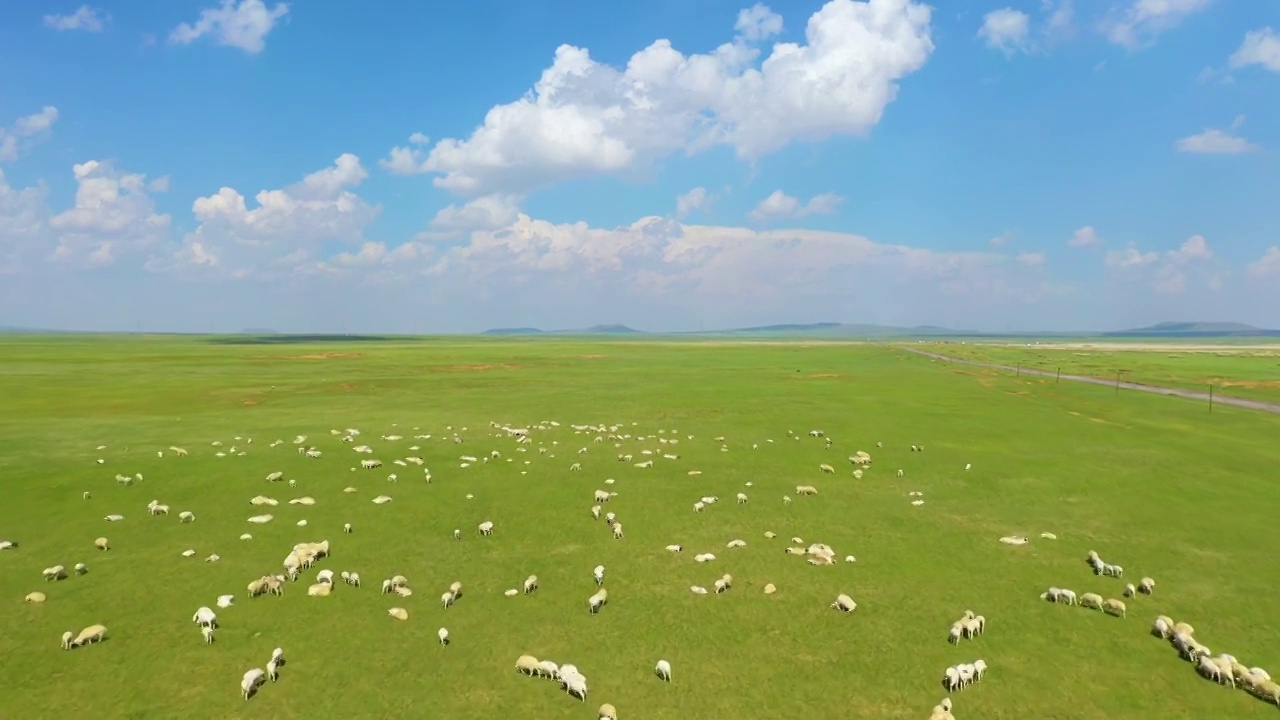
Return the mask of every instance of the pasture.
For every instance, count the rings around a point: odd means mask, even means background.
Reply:
[[[1212,385],[1216,394],[1270,402],[1280,402],[1280,343],[1220,345],[1186,345],[1163,342],[1119,344],[1100,342],[1075,344],[1026,346],[985,343],[911,345],[916,348],[959,359],[973,360],[1016,367],[1020,362],[1024,368],[1095,377],[1110,380],[1120,375],[1124,381],[1204,392]]]
[[[1275,718],[1276,706],[1204,679],[1149,629],[1157,613],[1194,624],[1198,640],[1247,664],[1280,672],[1280,595],[1275,594],[1280,417],[1228,407],[1208,415],[1200,404],[1073,383],[1057,385],[933,361],[886,346],[846,344],[718,344],[434,338],[301,345],[229,343],[225,338],[0,338],[0,478],[0,537],[20,544],[0,553],[0,717],[94,716],[145,720],[326,717],[593,718],[600,703],[613,703],[622,718],[925,718],[941,697],[944,669],[982,657],[990,667],[984,680],[953,694],[955,718]],[[333,551],[279,597],[246,598],[246,582],[277,571],[295,542],[327,540]],[[1157,579],[1155,595],[1129,599],[1126,619],[1037,599],[1051,585],[1112,597],[1143,575]],[[553,682],[515,673],[515,659],[525,654],[577,665],[591,683],[586,703],[571,698]],[[263,664],[278,645],[290,662],[247,703],[238,693],[241,674]],[[364,587],[337,586],[330,597],[307,597],[306,587],[321,568],[359,571]],[[819,568],[784,552],[792,535],[856,559]],[[190,615],[222,594],[236,595],[207,646]],[[968,608],[987,617],[986,633],[951,646],[947,629]],[[597,488],[618,493],[606,506],[626,527],[621,541],[588,512]],[[59,636],[97,622],[110,628],[105,642],[62,651]],[[597,563],[607,567],[608,604],[595,616],[586,610]],[[1084,560],[1089,549],[1126,568],[1125,580],[1095,576]],[[88,574],[45,583],[42,568],[87,562]],[[379,594],[380,581],[397,573],[408,577],[413,597]],[[532,428],[525,450],[490,423]],[[726,572],[735,578],[726,594],[693,595]],[[443,610],[438,597],[456,579],[466,588],[456,604]],[[846,459],[860,449],[874,460],[859,480]],[[532,573],[541,581],[533,595],[503,596]],[[840,592],[859,603],[849,615],[828,607]],[[652,675],[659,658],[674,668],[669,685]],[[655,461],[648,470],[617,460],[619,452]],[[278,499],[278,507],[256,508],[247,501],[259,493]],[[173,507],[170,516],[147,516],[153,498]],[[421,467],[392,462],[416,454],[432,472],[429,484]],[[691,505],[706,494],[721,500],[696,514]],[[1031,538],[1023,547],[997,542],[1010,533]],[[276,519],[260,527],[245,520],[264,511]],[[297,434],[322,457],[299,455]],[[45,604],[23,603],[31,590],[48,594]],[[460,457],[502,455],[464,468]],[[117,473],[144,476],[126,487],[113,480]],[[393,605],[408,609],[407,622],[387,616]],[[475,532],[484,519],[497,526],[489,538]],[[330,433],[359,428],[355,444]],[[287,503],[304,494],[317,500],[311,508]],[[817,496],[797,496],[799,484],[816,485]],[[297,486],[264,479],[279,470]]]

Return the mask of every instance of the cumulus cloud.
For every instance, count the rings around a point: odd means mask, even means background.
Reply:
[[[40,111],[17,119],[10,127],[0,127],[0,163],[9,163],[16,159],[25,146],[42,138],[49,132],[59,116],[57,108],[53,106],[44,106]]]
[[[1162,254],[1154,251],[1142,252],[1132,245],[1123,250],[1109,252],[1105,259],[1106,265],[1130,279],[1146,280],[1155,292],[1162,295],[1175,295],[1185,292],[1190,280],[1197,280],[1199,286],[1209,290],[1221,289],[1222,273],[1212,263],[1215,257],[1205,238],[1200,235],[1192,235],[1179,246]]]
[[[233,188],[223,187],[211,196],[197,198],[191,207],[199,226],[184,238],[180,247],[153,258],[147,268],[156,271],[215,269],[232,277],[246,277],[260,271],[282,272],[289,267],[304,267],[316,257],[324,243],[331,242],[359,246],[365,241],[364,230],[377,216],[381,208],[370,204],[352,191],[369,175],[356,155],[348,153],[338,157],[331,166],[306,175],[300,182],[281,189],[262,190],[254,197],[258,207],[250,208],[244,196]]]
[[[706,188],[699,186],[677,197],[676,202],[676,218],[682,220],[698,210],[704,212],[710,209],[716,198]]]
[[[77,186],[73,207],[49,218],[48,225],[57,242],[48,258],[57,262],[81,266],[101,266],[114,264],[121,256],[146,251],[164,240],[169,232],[171,220],[170,215],[157,213],[153,202],[147,192],[145,175],[117,172],[109,162],[92,160],[72,166]]]
[[[188,45],[205,36],[211,37],[217,45],[236,48],[250,54],[257,54],[265,48],[265,39],[279,20],[289,12],[289,5],[280,2],[269,9],[262,0],[223,0],[218,6],[202,9],[195,23],[182,23],[172,30],[168,39],[170,44]]]
[[[1179,139],[1175,143],[1175,147],[1179,152],[1193,154],[1240,154],[1252,152],[1258,150],[1258,146],[1240,136],[1218,129],[1208,128],[1200,133]]]
[[[1030,16],[1026,13],[1007,7],[988,12],[984,15],[983,22],[976,36],[983,39],[988,47],[1002,51],[1008,56],[1020,51],[1027,52],[1030,48]]]
[[[783,18],[762,3],[758,2],[750,8],[743,9],[738,14],[734,29],[745,41],[759,41],[781,33],[783,29]]]
[[[1273,72],[1280,73],[1280,33],[1268,26],[1257,30],[1247,32],[1241,45],[1230,57],[1228,63],[1230,67],[1238,69],[1252,65],[1257,65]]]
[[[1247,270],[1249,277],[1258,280],[1269,280],[1273,279],[1280,280],[1280,246],[1270,246],[1261,257],[1248,265]]]
[[[107,13],[85,4],[72,13],[64,15],[54,14],[44,15],[42,19],[44,26],[60,31],[68,31],[79,30],[93,33],[102,32],[110,17]]]
[[[430,223],[431,229],[442,237],[452,237],[474,230],[490,230],[511,224],[517,218],[521,197],[514,195],[492,195],[481,197],[461,205],[452,204],[439,211]]]
[[[586,49],[564,44],[557,48],[553,61],[529,93],[513,102],[493,107],[467,139],[442,139],[429,150],[413,146],[393,148],[384,165],[398,172],[433,173],[435,185],[471,197],[497,193],[521,193],[580,176],[627,173],[678,151],[693,152],[723,144],[734,148],[739,158],[752,161],[798,140],[816,141],[837,135],[863,135],[878,123],[886,107],[897,97],[898,81],[922,68],[932,52],[929,6],[910,0],[830,0],[807,20],[805,44],[777,43],[759,64],[760,51],[751,43],[780,28],[771,11],[757,5],[738,18],[738,36],[707,54],[684,55],[662,39],[633,55],[622,69],[595,61]]]
[[[1159,35],[1176,27],[1187,18],[1208,8],[1213,0],[1129,0],[1126,6],[1114,8],[1107,13],[1100,24],[1100,29],[1110,42],[1132,50],[1153,44]]]
[[[1085,226],[1075,231],[1072,236],[1067,242],[1068,246],[1074,248],[1079,248],[1096,246],[1102,244],[1103,239],[1092,226]]]
[[[807,203],[803,203],[797,198],[786,194],[781,190],[775,190],[747,215],[752,222],[768,222],[786,219],[795,219],[813,215],[834,214],[844,199],[835,193],[825,193],[814,196]]]
[[[1015,256],[1015,260],[1019,265],[1030,268],[1041,268],[1045,266],[1046,262],[1046,253],[1043,251],[1035,252],[1020,252]]]

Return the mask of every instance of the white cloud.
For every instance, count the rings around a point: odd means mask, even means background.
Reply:
[[[357,246],[365,242],[364,230],[377,216],[381,208],[370,204],[351,191],[369,175],[357,156],[347,153],[338,157],[331,166],[307,175],[299,182],[285,188],[260,191],[255,197],[258,207],[250,209],[244,196],[233,188],[223,187],[215,194],[195,199],[191,208],[200,225],[185,237],[181,247],[151,261],[147,268],[154,271],[181,270],[196,265],[218,269],[235,277],[245,277],[264,269],[297,266],[314,257],[318,248],[325,242],[337,242]]]
[[[1273,278],[1280,280],[1280,246],[1270,246],[1261,257],[1248,265],[1247,270],[1249,277],[1259,280],[1269,280]]]
[[[445,237],[451,237],[475,230],[490,230],[511,224],[517,218],[521,197],[514,195],[492,195],[481,197],[461,205],[452,204],[439,211],[430,223],[433,230]]]
[[[399,170],[438,174],[435,185],[471,197],[501,192],[520,193],[575,177],[631,171],[680,150],[695,152],[716,145],[731,145],[741,159],[756,160],[796,140],[817,141],[836,135],[863,135],[878,123],[885,108],[897,95],[899,80],[922,68],[931,53],[930,8],[910,0],[831,0],[808,19],[805,45],[780,42],[757,68],[758,50],[742,35],[707,54],[683,55],[662,39],[632,56],[623,70],[596,62],[585,49],[563,44],[532,90],[519,100],[492,108],[468,139],[442,139],[427,153],[416,153],[414,148],[396,148],[385,162]],[[747,32],[758,33],[771,29],[769,23],[746,24]]]
[[[146,251],[164,240],[169,234],[171,219],[169,215],[156,213],[154,203],[147,193],[144,174],[118,173],[108,162],[92,160],[73,166],[73,173],[78,186],[73,207],[50,218],[47,223],[57,239],[57,244],[48,258],[59,262],[84,266],[110,265],[123,255]]]
[[[1095,246],[1102,243],[1103,239],[1092,226],[1085,226],[1075,231],[1067,243],[1069,247],[1078,248]]]
[[[1015,257],[1015,261],[1021,266],[1033,268],[1043,268],[1046,262],[1046,254],[1043,250],[1036,252],[1024,252],[1018,253]]]
[[[1109,267],[1122,269],[1147,267],[1159,261],[1159,253],[1155,252],[1142,253],[1131,245],[1123,250],[1110,251],[1106,254],[1104,262]]]
[[[1013,240],[1012,232],[1006,231],[992,238],[988,242],[989,247],[997,249],[1003,247]]]
[[[104,12],[88,5],[82,5],[74,12],[67,15],[49,14],[43,16],[43,24],[47,27],[60,31],[81,30],[95,33],[103,30],[110,16]]]
[[[46,222],[47,218],[46,206],[47,190],[43,185],[19,189],[14,188],[9,185],[2,169],[0,169],[0,275],[13,273],[22,268],[22,258],[38,248],[47,228]]]
[[[797,198],[787,195],[781,190],[775,190],[747,215],[752,222],[769,222],[784,219],[794,219],[816,214],[833,214],[844,199],[833,193],[825,193],[814,196],[807,203],[803,203]]]
[[[155,178],[148,184],[148,188],[151,192],[162,193],[169,191],[171,181],[170,176],[166,175]]]
[[[1179,152],[1195,154],[1239,154],[1251,152],[1257,150],[1258,146],[1239,136],[1218,129],[1208,128],[1198,134],[1182,138],[1176,141],[1175,147]]]
[[[1042,11],[1048,15],[1044,25],[1044,34],[1052,40],[1069,34],[1073,30],[1074,10],[1071,0],[1062,0],[1056,3],[1051,0],[1041,0]]]
[[[683,220],[696,211],[705,212],[710,209],[716,197],[708,192],[706,188],[699,186],[677,197],[676,202],[676,219]]]
[[[783,18],[762,3],[758,2],[750,8],[743,9],[738,14],[734,29],[744,40],[755,42],[779,34],[783,31]]]
[[[1123,46],[1132,50],[1153,44],[1157,36],[1176,27],[1188,17],[1209,7],[1213,0],[1130,0],[1126,8],[1113,8],[1103,19],[1100,29],[1112,43]]]
[[[1222,276],[1209,265],[1215,256],[1202,235],[1192,235],[1178,247],[1161,254],[1155,251],[1143,253],[1131,246],[1122,251],[1114,251],[1107,254],[1105,261],[1107,266],[1127,274],[1131,278],[1148,278],[1152,289],[1160,295],[1173,295],[1185,292],[1190,278],[1198,279],[1206,289],[1215,290],[1221,288]]]
[[[1268,26],[1260,29],[1247,32],[1241,45],[1229,58],[1229,66],[1237,69],[1256,64],[1270,71],[1280,73],[1280,33]]]
[[[1007,55],[1012,55],[1019,51],[1028,52],[1030,48],[1030,16],[1023,12],[1007,7],[989,12],[984,15],[983,23],[976,35],[985,41],[988,47],[1000,50]]]
[[[269,8],[260,0],[222,0],[219,6],[202,9],[195,24],[183,23],[172,30],[168,39],[171,44],[187,45],[206,35],[211,36],[218,45],[233,47],[251,54],[260,53],[265,47],[265,39],[277,22],[289,12],[289,5],[280,2]]]
[[[378,161],[379,166],[394,174],[412,174],[428,172],[426,165],[427,157],[425,146],[430,142],[429,137],[419,132],[415,132],[409,137],[409,146],[394,146],[387,157]]]
[[[36,140],[47,134],[57,120],[59,115],[57,108],[53,106],[45,106],[39,112],[19,118],[8,128],[0,127],[0,163],[11,162],[17,158],[25,143]]]

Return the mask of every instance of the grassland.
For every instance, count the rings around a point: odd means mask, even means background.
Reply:
[[[957,718],[1134,719],[1273,718],[1277,708],[1202,679],[1147,629],[1157,612],[1193,623],[1202,642],[1254,664],[1280,671],[1280,595],[1274,592],[1280,418],[1228,407],[1209,415],[1196,403],[1076,384],[1056,386],[978,368],[946,365],[884,346],[431,339],[301,346],[228,344],[203,338],[12,338],[0,345],[1,536],[21,545],[0,555],[0,718],[48,718],[90,713],[103,719],[449,717],[588,718],[606,700],[628,718],[924,718],[939,697],[942,669],[982,657],[991,667],[986,681],[955,696]],[[246,582],[276,569],[294,542],[330,539],[334,554],[315,568],[359,570],[367,586],[316,599],[291,584],[283,598],[245,599]],[[1120,581],[1094,577],[1082,560],[1089,549],[1159,582],[1155,597],[1131,600],[1127,620],[1036,600],[1048,584],[1119,597]],[[586,705],[512,670],[521,652],[579,665],[592,684]],[[239,676],[280,645],[291,658],[280,680],[246,704],[238,695]],[[857,564],[815,568],[781,551],[793,534],[857,556]],[[591,495],[610,476],[627,539],[615,542],[588,514]],[[677,446],[625,440],[621,449],[570,429],[572,423],[617,424],[634,436],[677,431]],[[491,436],[490,421],[530,426],[546,419],[562,425],[534,436],[550,453],[518,453],[512,441]],[[237,595],[212,646],[203,645],[190,615],[225,592]],[[953,648],[945,642],[948,625],[968,607],[990,619],[986,635]],[[351,471],[360,458],[328,431],[359,427],[385,468]],[[60,652],[58,635],[97,622],[111,628],[108,642]],[[585,611],[595,564],[607,565],[611,603],[596,617]],[[643,448],[674,448],[680,458],[643,471],[614,458]],[[280,499],[272,525],[250,527],[248,498],[261,493]],[[378,594],[377,582],[397,572],[408,576],[417,594],[396,602]],[[41,568],[87,561],[89,574],[45,584]],[[737,582],[726,595],[698,597],[688,591],[728,571]],[[873,454],[875,465],[858,481],[842,459],[860,448]],[[468,588],[458,605],[443,611],[437,597],[455,579]],[[501,595],[533,572],[543,588],[530,598]],[[425,458],[434,480],[389,462],[412,453]],[[842,616],[826,606],[841,591],[859,601],[857,613]],[[665,686],[649,674],[658,657],[672,662],[676,681]],[[458,457],[501,450],[503,461],[460,468]],[[305,433],[325,456],[305,460],[289,441]],[[154,498],[173,506],[170,518],[146,518],[144,506]],[[818,485],[819,496],[780,502],[800,482]],[[247,450],[246,456],[215,457],[215,439]],[[1010,532],[1034,538],[1026,547],[1008,547],[995,541]],[[724,500],[700,515],[692,501],[711,492]],[[493,538],[479,539],[472,529],[485,518],[498,524]],[[274,469],[298,480],[295,489],[263,480]],[[835,442],[786,438],[819,427]],[[124,488],[112,477],[137,471],[146,479]],[[187,447],[190,457],[156,456],[171,444]],[[319,502],[309,509],[284,502],[305,493]],[[22,603],[32,589],[49,594],[43,606]],[[407,623],[386,616],[396,603],[410,609]],[[91,542],[108,535],[114,549],[99,554]],[[450,648],[435,643],[441,625],[454,636]],[[701,550],[719,555],[705,566],[691,560]],[[197,522],[179,525],[177,511],[195,511]],[[924,506],[909,505],[910,490],[925,492]],[[383,491],[396,499],[383,507],[369,501]]]
[[[1211,385],[1215,393],[1271,402],[1280,402],[1280,343],[1256,345],[1196,345],[1161,343],[1135,343],[1117,344],[1101,343],[1028,346],[987,343],[931,343],[912,346],[951,357],[1048,371],[1112,379],[1119,373],[1124,380],[1144,384],[1206,392]]]

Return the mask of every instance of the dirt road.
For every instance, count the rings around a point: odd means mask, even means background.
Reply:
[[[1208,393],[1120,381],[1119,388],[1173,396],[1204,402],[1208,402],[1211,397]],[[1214,403],[1224,405],[1280,414],[1280,404],[1215,394],[1212,398]],[[960,364],[1014,372],[1019,371],[1016,367],[970,360],[959,359],[911,348],[900,348],[909,352],[934,359]],[[1020,373],[1045,377],[1057,377],[1068,380],[1112,387],[1116,386],[1116,381],[1097,377],[1063,374],[1059,376],[1052,372],[1021,367]]]

